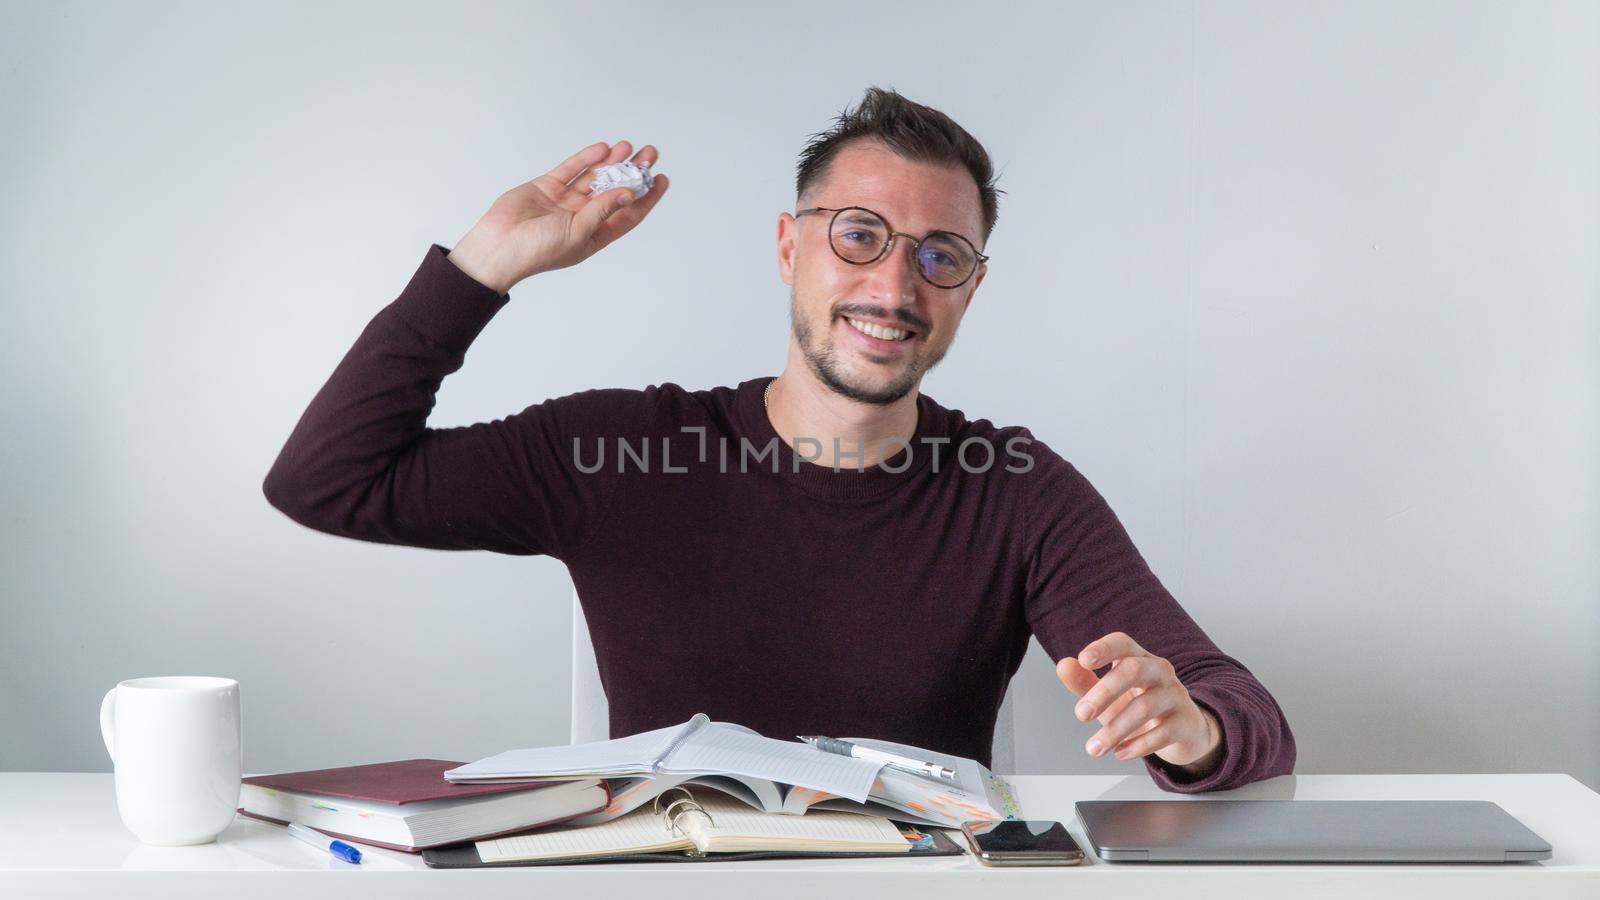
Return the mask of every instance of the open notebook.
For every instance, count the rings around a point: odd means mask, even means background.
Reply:
[[[822,752],[806,744],[772,739],[739,725],[711,721],[702,713],[683,724],[611,740],[572,745],[510,751],[446,771],[443,777],[453,782],[486,782],[646,775],[653,776],[726,774],[805,785],[858,801],[865,800],[882,764],[856,758]]]
[[[849,814],[833,813],[796,818],[761,814],[715,793],[693,795],[677,788],[656,803],[605,823],[586,827],[564,826],[540,832],[424,850],[424,863],[431,868],[473,868],[645,862],[662,863],[705,863],[777,858],[860,857],[918,858],[961,855],[966,851],[942,831]]]
[[[758,857],[889,857],[896,855],[946,855],[961,852],[940,834],[923,834],[912,826],[901,827],[884,819],[832,812],[800,818],[763,814],[717,794],[696,797],[679,787],[656,803],[606,823],[578,828],[566,826],[433,852],[425,858],[435,868],[589,862],[677,862]]]
[[[937,763],[957,772],[955,782],[914,775],[871,761],[827,753],[803,742],[776,740],[734,723],[712,722],[702,713],[683,724],[608,741],[509,751],[446,771],[443,776],[452,782],[485,784],[593,777],[608,778],[613,798],[604,810],[575,819],[573,824],[594,824],[626,815],[672,787],[686,785],[713,788],[764,812],[800,815],[812,810],[847,811],[932,826],[955,827],[966,821],[1021,817],[1009,785],[974,760],[879,740],[847,738],[854,743]]]
[[[733,799],[716,794],[691,795],[680,788],[661,797],[662,801],[601,825],[555,829],[476,842],[477,853],[484,863],[614,856],[630,854],[681,851],[691,855],[767,851],[908,853],[913,843],[886,819],[843,813],[816,813],[803,817],[775,816],[755,811]]]

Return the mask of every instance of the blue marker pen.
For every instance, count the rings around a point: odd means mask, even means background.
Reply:
[[[288,827],[290,834],[320,849],[325,849],[334,855],[349,862],[359,864],[361,860],[361,852],[352,845],[329,837],[304,825],[291,822]]]

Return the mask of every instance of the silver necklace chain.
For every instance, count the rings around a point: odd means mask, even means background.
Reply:
[[[764,409],[770,409],[769,403],[770,399],[770,393],[773,386],[776,382],[774,378],[767,386],[764,392],[763,399]]]

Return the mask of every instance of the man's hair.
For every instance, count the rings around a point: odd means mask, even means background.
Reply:
[[[982,244],[986,244],[998,218],[998,195],[992,163],[986,150],[973,136],[943,112],[909,100],[892,89],[869,87],[856,108],[843,111],[829,130],[813,135],[800,157],[797,169],[796,196],[805,198],[807,190],[824,180],[833,158],[850,142],[860,139],[877,139],[907,159],[937,165],[960,165],[970,173],[977,186],[982,209],[983,223]]]

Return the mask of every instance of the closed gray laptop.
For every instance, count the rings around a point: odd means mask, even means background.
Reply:
[[[1551,846],[1495,803],[1482,801],[1131,800],[1078,802],[1075,809],[1087,837],[1100,858],[1111,861],[1188,862],[1507,862],[1551,859]]]

